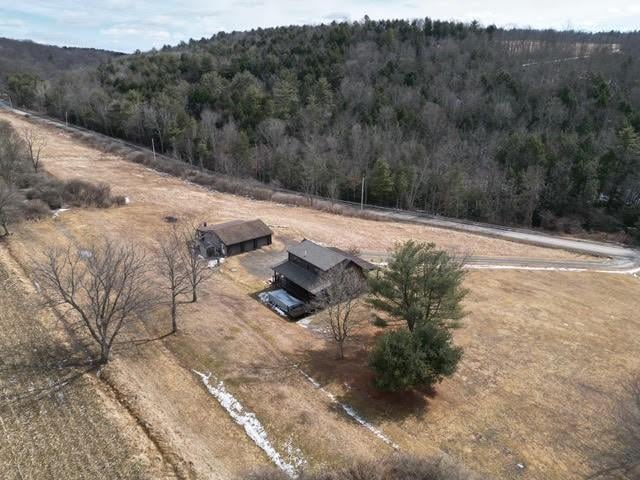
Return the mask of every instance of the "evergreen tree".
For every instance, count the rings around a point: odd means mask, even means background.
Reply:
[[[369,200],[379,204],[387,204],[390,200],[394,191],[394,179],[391,173],[390,167],[385,159],[379,158],[376,162],[370,175],[368,191]]]
[[[451,332],[432,323],[428,323],[420,326],[413,332],[405,330],[397,330],[380,337],[370,357],[370,365],[376,373],[375,383],[379,389],[392,391],[402,391],[417,387],[430,387],[434,384],[441,382],[443,378],[453,375],[462,356],[462,349],[453,344]]]
[[[462,286],[464,273],[460,262],[443,251],[436,250],[434,244],[410,241],[397,245],[386,269],[378,275],[370,279],[370,305],[390,316],[393,320],[405,323],[409,330],[413,331],[420,325],[431,323],[446,327],[458,327],[458,322],[463,316],[461,302],[467,292]]]

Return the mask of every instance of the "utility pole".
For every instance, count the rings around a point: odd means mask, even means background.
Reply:
[[[361,191],[361,210],[363,210],[364,206],[364,200],[365,182],[365,176],[364,174],[362,178]]]
[[[65,126],[68,127],[68,113],[69,112],[65,111]]]
[[[152,138],[152,148],[154,160],[155,162],[156,158],[155,145],[153,137]]]

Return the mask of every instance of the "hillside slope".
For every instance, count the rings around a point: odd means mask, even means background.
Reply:
[[[425,19],[420,21],[369,21],[236,32],[107,62],[90,73],[76,74],[32,96],[30,106],[47,110],[51,114],[106,133],[156,147],[196,165],[231,175],[246,176],[312,194],[359,201],[363,176],[368,203],[423,209],[433,213],[498,223],[540,226],[572,232],[582,229],[637,235],[640,207],[640,33],[579,34],[574,32],[515,30]]]
[[[30,41],[24,41],[5,38],[0,38],[0,79],[5,80],[8,75],[15,73],[32,73],[43,79],[54,78],[62,72],[79,67],[94,67],[103,62],[121,55],[120,53],[96,49],[63,47],[41,44]]]

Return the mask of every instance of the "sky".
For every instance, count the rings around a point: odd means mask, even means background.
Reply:
[[[0,37],[32,40],[37,42],[65,46],[91,47],[129,52],[176,44],[190,38],[210,37],[217,32],[296,24],[319,24],[337,20],[358,21],[366,15],[373,19],[394,18],[414,19],[428,16],[435,19],[468,21],[477,20],[486,25],[565,29],[570,28],[589,31],[608,30],[640,30],[640,0],[527,0],[471,0],[449,1],[402,0],[397,2],[390,0],[183,0],[179,2],[163,0],[0,0]]]

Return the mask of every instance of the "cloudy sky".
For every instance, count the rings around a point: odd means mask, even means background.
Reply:
[[[548,27],[560,29],[569,28],[588,30],[628,30],[640,28],[640,1],[626,0],[529,0],[525,1],[503,0],[460,0],[455,2],[443,0],[408,0],[396,2],[389,0],[185,0],[179,2],[163,0],[0,0],[0,36],[60,45],[102,48],[130,52],[138,48],[144,50],[193,38],[210,37],[215,32],[294,24],[315,24],[337,20],[360,20],[366,14],[373,18],[418,18],[427,16],[440,19],[477,20],[486,25]]]

